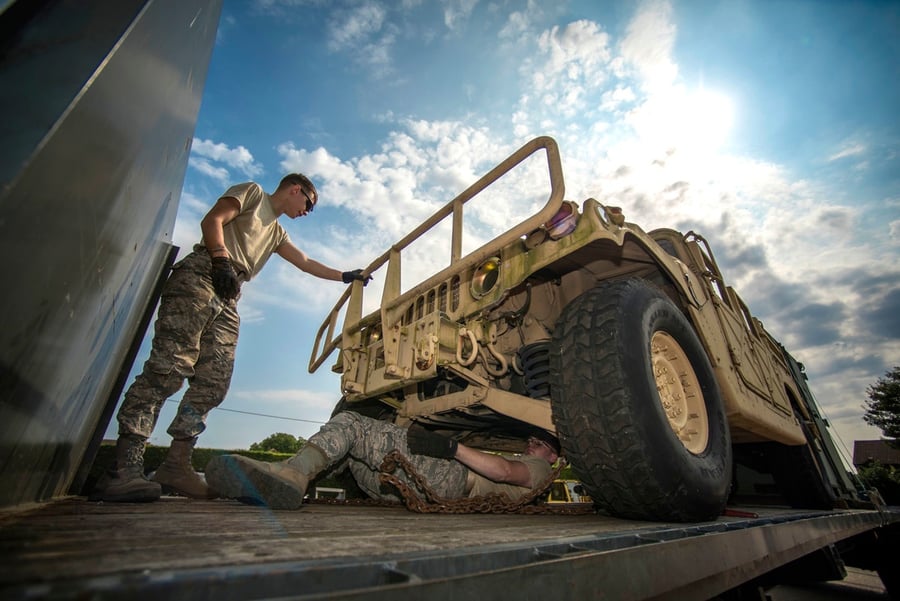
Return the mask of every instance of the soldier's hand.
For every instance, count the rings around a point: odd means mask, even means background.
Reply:
[[[368,282],[372,280],[372,276],[362,276],[363,269],[356,269],[354,270],[342,272],[342,279],[343,283],[348,284],[355,280],[362,281],[364,286],[368,284]]]
[[[240,289],[240,283],[229,257],[213,257],[211,260],[211,276],[214,290],[219,297],[226,301],[231,300],[237,297]]]
[[[407,431],[407,443],[410,453],[414,454],[447,459],[455,457],[458,446],[458,441],[437,434],[429,431],[421,426],[413,424]]]

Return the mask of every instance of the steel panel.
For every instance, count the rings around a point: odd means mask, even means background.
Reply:
[[[4,42],[0,62],[0,110],[5,116],[0,131],[0,185],[0,254],[6,262],[0,313],[0,507],[53,498],[67,492],[99,420],[167,257],[201,96],[221,9],[221,0],[94,0],[46,2],[14,24],[16,34]],[[23,12],[6,9],[4,20]]]

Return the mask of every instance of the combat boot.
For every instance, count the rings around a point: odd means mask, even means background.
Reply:
[[[164,461],[157,469],[152,477],[153,481],[160,484],[163,492],[169,494],[173,493],[196,499],[212,499],[218,497],[218,493],[209,487],[203,477],[193,469],[191,461],[192,453],[197,437],[185,439],[174,439]]]
[[[143,472],[143,461],[145,438],[131,434],[126,434],[119,437],[116,444],[116,468],[108,471],[99,481],[95,489],[89,496],[89,500],[94,501],[121,502],[150,502],[158,500],[161,495],[161,488],[159,484],[146,479]]]
[[[209,484],[223,496],[236,499],[245,503],[257,505],[265,505],[273,509],[298,509],[301,505],[310,481],[328,466],[329,460],[322,450],[308,442],[297,455],[285,461],[271,463],[254,460],[240,455],[221,455],[210,460],[205,471]]]

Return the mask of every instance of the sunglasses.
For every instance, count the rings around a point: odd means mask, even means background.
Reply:
[[[526,439],[528,445],[542,446],[554,452],[556,451],[546,442],[534,437],[530,437]]]
[[[306,198],[306,212],[309,213],[313,211],[315,204],[306,190],[301,185],[300,190]]]

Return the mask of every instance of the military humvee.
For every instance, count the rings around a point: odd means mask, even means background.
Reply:
[[[500,451],[521,450],[521,437],[534,425],[558,435],[566,457],[596,504],[613,515],[638,519],[692,521],[716,518],[737,486],[732,472],[735,461],[772,476],[787,502],[797,506],[827,507],[858,488],[842,467],[805,383],[801,367],[767,332],[721,275],[708,243],[698,234],[662,229],[647,232],[626,220],[621,210],[589,198],[580,205],[564,199],[564,183],[558,148],[553,138],[540,137],[523,146],[370,264],[366,274],[386,266],[380,310],[363,315],[364,286],[357,282],[345,292],[318,330],[309,366],[314,372],[336,348],[341,351],[333,370],[341,374],[342,397],[338,407],[401,423],[416,422],[475,447]],[[550,184],[549,199],[540,211],[474,251],[462,254],[463,205],[540,149],[546,152]],[[401,254],[411,243],[449,217],[452,224],[450,265],[405,291],[401,290]]]

